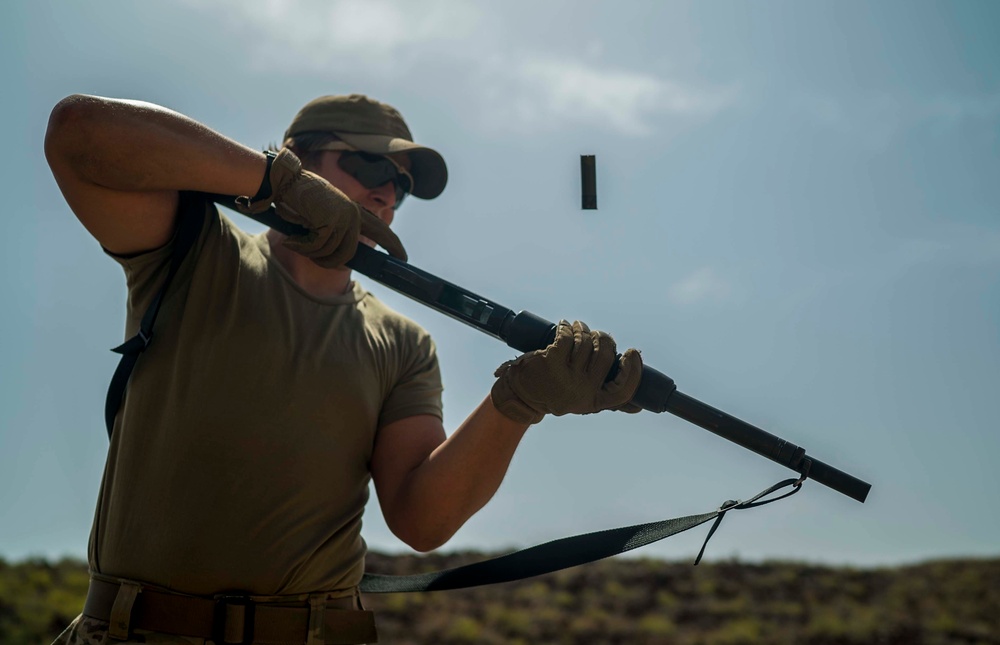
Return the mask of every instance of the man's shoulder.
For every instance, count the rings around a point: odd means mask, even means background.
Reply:
[[[264,260],[259,241],[260,236],[244,231],[217,206],[209,201],[206,205],[202,205],[207,221],[205,225],[204,238],[206,247],[210,248],[212,253],[218,254],[223,261],[228,257],[233,261],[245,263],[250,262],[256,265],[261,264]]]
[[[360,302],[365,315],[366,325],[371,329],[391,334],[395,336],[410,339],[416,342],[427,342],[431,339],[429,332],[421,325],[410,317],[399,312],[385,303],[374,294],[362,288],[364,296]]]

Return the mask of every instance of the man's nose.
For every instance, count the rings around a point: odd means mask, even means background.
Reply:
[[[394,207],[396,204],[395,189],[394,183],[390,180],[373,189],[373,193],[379,201],[390,207]]]
[[[382,185],[370,190],[369,194],[371,199],[378,206],[372,209],[374,213],[390,224],[394,216],[394,209],[396,205],[395,189],[391,180]]]

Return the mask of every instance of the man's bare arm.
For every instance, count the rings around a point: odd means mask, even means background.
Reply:
[[[470,517],[489,501],[501,483],[514,453],[529,425],[541,421],[546,414],[587,414],[619,408],[627,411],[641,379],[642,361],[636,349],[625,350],[620,361],[618,374],[610,381],[606,378],[618,355],[614,338],[603,332],[590,330],[583,322],[559,322],[554,341],[544,350],[528,353],[499,367],[491,393],[446,441],[439,419],[431,416],[415,416],[383,427],[377,435],[371,470],[382,511],[392,532],[416,550],[431,550],[445,543]]]
[[[266,168],[266,158],[262,153],[237,143],[179,113],[148,103],[73,94],[59,102],[52,111],[45,139],[45,153],[56,180],[72,210],[91,234],[109,251],[121,254],[136,253],[163,246],[173,234],[178,190],[191,190],[240,195],[253,195],[259,187]]]
[[[447,440],[440,419],[428,415],[406,418],[386,426],[378,432],[371,470],[381,509],[388,525],[395,535],[417,551],[429,551],[442,545],[473,515],[491,499],[505,476],[512,457],[528,426],[511,420],[499,413],[488,396],[460,427]]]

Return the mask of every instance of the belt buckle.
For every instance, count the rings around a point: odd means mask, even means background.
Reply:
[[[250,645],[253,641],[254,631],[255,604],[248,594],[223,594],[215,597],[215,602],[212,631],[212,640],[220,645]],[[226,639],[229,613],[229,608],[234,606],[244,608],[241,634],[243,639],[236,641]]]

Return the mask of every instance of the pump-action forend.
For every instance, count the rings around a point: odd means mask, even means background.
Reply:
[[[346,264],[352,269],[392,289],[505,342],[509,346],[523,353],[545,348],[554,340],[556,324],[525,311],[516,312],[377,250],[359,244],[356,255]],[[671,378],[645,364],[640,384],[632,402],[651,412],[669,412],[860,502],[864,502],[871,488],[870,484],[807,455],[804,449],[680,392]],[[271,228],[289,235],[306,234],[306,229],[282,219],[272,208],[265,212],[248,216]],[[235,197],[210,194],[212,200],[235,210]]]

